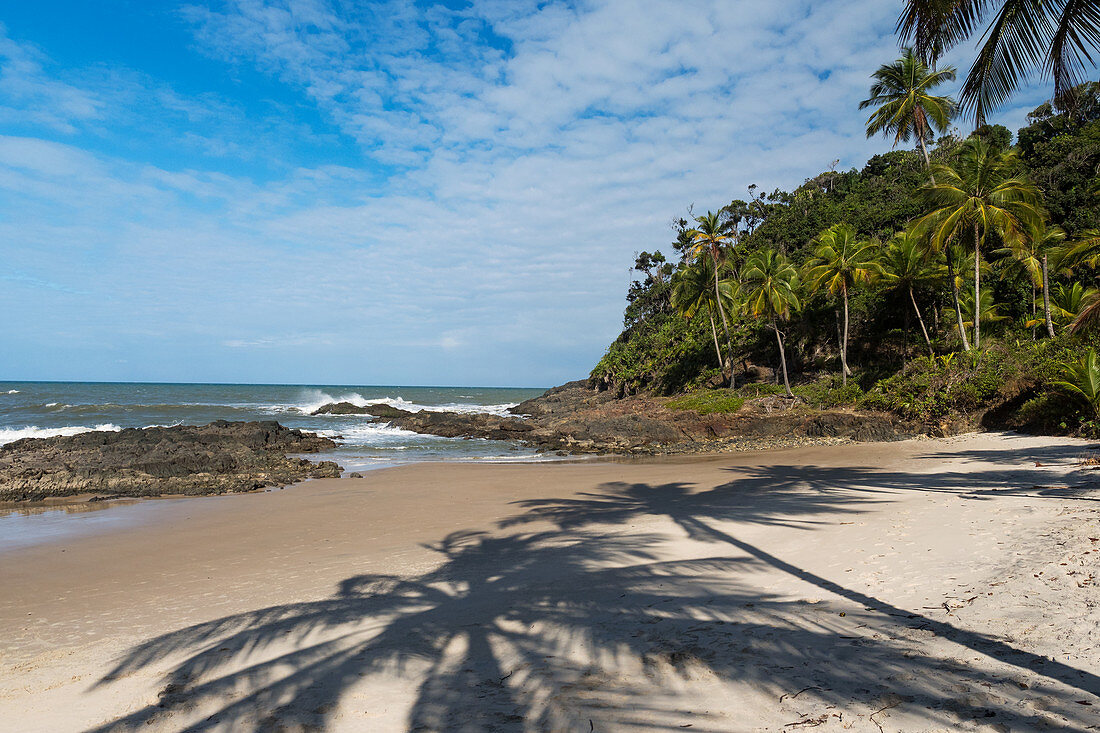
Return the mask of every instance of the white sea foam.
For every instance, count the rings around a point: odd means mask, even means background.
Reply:
[[[110,423],[96,425],[92,427],[84,426],[67,426],[56,428],[43,428],[36,426],[29,426],[22,428],[0,428],[0,445],[24,438],[42,438],[62,436],[69,436],[92,431],[118,431],[122,429],[118,426]]]
[[[397,445],[411,438],[422,438],[426,437],[410,431],[394,427],[388,424],[373,424],[369,423],[338,430],[316,430],[317,434],[326,437],[334,438],[341,436],[345,444],[377,446],[384,445],[388,448],[399,450],[404,449],[408,446]]]
[[[13,389],[7,391],[6,394],[18,394],[21,392],[18,390]]]
[[[362,408],[368,408],[372,405],[385,405],[411,412],[427,411],[432,412],[451,412],[468,414],[481,413],[505,416],[509,408],[519,403],[507,403],[486,405],[471,403],[449,403],[438,405],[424,405],[406,400],[400,396],[377,398],[366,398],[357,392],[333,395],[315,389],[304,392],[302,402],[291,405],[269,405],[264,408],[274,412],[298,412],[304,414],[311,414],[326,404],[342,402],[347,402]]]

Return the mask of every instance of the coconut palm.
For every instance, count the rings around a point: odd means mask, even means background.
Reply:
[[[696,227],[688,231],[691,243],[691,255],[694,259],[709,258],[715,271],[719,271],[729,255],[728,246],[735,234],[720,213],[707,212],[704,216],[695,217]],[[732,344],[727,317],[719,284],[719,278],[714,278],[715,301],[722,324],[731,360],[732,358]],[[729,377],[732,381],[732,367]]]
[[[709,319],[720,371],[725,372],[727,363],[720,348],[715,317],[718,307],[714,286],[714,268],[710,259],[702,258],[679,269],[672,278],[671,305],[686,318],[692,318],[701,311],[705,311]],[[723,307],[732,312],[736,305],[735,296],[736,292],[735,283],[729,279],[720,279],[717,288],[723,302]]]
[[[978,311],[981,323],[984,327],[991,327],[1006,320],[1008,317],[1002,314],[1000,304],[995,302],[991,289],[985,289],[980,292],[980,307]],[[974,322],[975,312],[973,296],[973,292],[967,292],[962,295],[960,303],[965,325],[972,328]]]
[[[917,54],[926,61],[934,61],[949,49],[973,35],[989,21],[988,25],[980,37],[983,43],[963,85],[961,100],[963,109],[974,112],[976,126],[984,125],[987,114],[1007,101],[1025,77],[1037,69],[1054,77],[1055,99],[1068,99],[1087,68],[1093,65],[1092,53],[1100,48],[1100,6],[1093,0],[934,0],[908,0],[897,25],[903,43],[913,42]]]
[[[950,242],[944,252],[945,267],[948,280],[951,286],[952,296],[958,331],[964,352],[969,351],[970,347],[967,335],[961,308],[961,290],[966,282],[965,273],[968,257],[957,242]],[[916,226],[919,230],[923,231],[919,221]]]
[[[1081,266],[1096,268],[1100,263],[1100,229],[1087,229],[1082,231],[1073,239],[1052,250],[1053,270],[1067,276],[1071,275],[1073,270]]]
[[[1068,331],[1075,334],[1080,332],[1089,331],[1094,331],[1100,328],[1100,297],[1094,296],[1083,304],[1078,314],[1068,326]]]
[[[1061,325],[1070,323],[1076,320],[1084,308],[1092,302],[1097,296],[1098,292],[1096,288],[1090,286],[1086,286],[1079,282],[1074,282],[1070,284],[1058,284],[1051,289],[1050,295],[1052,319]]]
[[[769,249],[756,252],[750,257],[742,271],[740,280],[745,309],[756,317],[767,319],[775,334],[779,350],[785,392],[788,397],[793,397],[790,387],[784,349],[783,335],[778,326],[779,322],[787,319],[792,311],[801,307],[798,291],[800,283],[798,270],[786,257],[774,250]]]
[[[934,354],[928,331],[914,293],[914,287],[926,282],[941,279],[944,269],[942,263],[930,263],[930,252],[926,241],[914,228],[910,227],[895,234],[888,244],[883,260],[883,279],[894,288],[907,292],[930,354]]]
[[[1023,235],[1028,226],[1036,226],[1043,220],[1039,190],[1025,178],[1015,175],[1018,163],[1015,152],[996,151],[978,137],[971,137],[961,147],[955,166],[936,165],[932,168],[939,182],[924,189],[931,211],[920,221],[920,226],[928,231],[934,248],[941,249],[951,240],[960,238],[964,233],[972,233],[974,258],[974,303],[980,307],[981,259],[981,245],[990,232],[1000,236],[1004,241],[1010,241]],[[980,348],[980,315],[974,321],[974,348]]]
[[[929,93],[936,87],[955,78],[955,70],[952,66],[935,71],[924,64],[911,48],[904,48],[901,58],[889,64],[882,65],[872,76],[875,81],[870,90],[870,97],[860,103],[859,109],[874,107],[875,111],[867,120],[866,133],[868,138],[880,133],[894,136],[893,145],[915,138],[925,161],[926,167],[930,167],[930,159],[926,144],[934,130],[946,131],[955,107],[955,101],[947,96],[936,96]]]
[[[1065,233],[1060,227],[1049,225],[1045,222],[1039,222],[1029,227],[1019,236],[1006,241],[1003,247],[995,252],[1005,256],[1007,265],[1004,269],[1005,275],[1022,274],[1027,278],[1031,286],[1032,294],[1031,302],[1032,320],[1028,323],[1038,325],[1035,318],[1037,297],[1037,290],[1043,293],[1044,313],[1044,322],[1049,336],[1053,338],[1054,332],[1050,307],[1049,274],[1052,253],[1057,253],[1065,239]]]
[[[841,222],[820,233],[814,241],[815,247],[813,257],[805,266],[805,278],[811,290],[815,291],[825,287],[831,295],[840,295],[843,303],[843,329],[840,339],[840,348],[842,383],[846,384],[846,379],[850,372],[847,360],[847,352],[849,325],[849,292],[859,286],[869,284],[883,272],[876,254],[876,245],[870,241],[857,239],[856,231],[849,225]]]
[[[1095,349],[1090,346],[1085,353],[1076,360],[1069,361],[1062,363],[1062,380],[1054,382],[1054,386],[1060,387],[1073,397],[1087,404],[1094,416],[1100,414],[1100,366]]]

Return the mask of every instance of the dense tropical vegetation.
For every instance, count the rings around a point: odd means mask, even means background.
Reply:
[[[1092,349],[1100,323],[1100,82],[1076,83],[1100,37],[1100,13],[1090,4],[910,0],[898,25],[904,41],[913,45],[872,74],[865,133],[914,146],[873,156],[861,170],[822,172],[791,191],[760,192],[751,185],[746,196],[697,217],[690,212],[674,221],[673,257],[642,251],[635,262],[640,276],[630,288],[623,332],[591,373],[593,384],[622,393],[681,394],[669,405],[708,412],[737,410],[749,398],[765,393],[795,397],[814,405],[884,409],[927,423],[969,413],[996,414],[1002,424],[1049,429],[1097,429],[1100,404],[1100,365]],[[1033,68],[1054,75],[1054,95],[1015,133],[984,121]],[[984,44],[962,87],[960,103],[937,92],[956,77],[954,68],[936,66],[938,54],[979,31],[988,20]],[[972,113],[977,125],[971,134],[959,133],[960,113]]]

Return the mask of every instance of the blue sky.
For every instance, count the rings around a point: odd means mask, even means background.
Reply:
[[[235,0],[179,3],[162,0],[40,0],[0,5],[0,308],[0,379],[39,379],[545,386],[584,376],[618,332],[634,253],[668,245],[671,220],[692,204],[700,211],[743,197],[751,182],[765,190],[794,186],[840,159],[839,168],[857,167],[889,143],[865,138],[858,102],[866,96],[871,71],[898,55],[893,29],[900,3],[877,0],[742,2],[699,0],[675,2],[360,2],[356,0]],[[996,117],[1015,130],[1048,90],[1034,82]]]

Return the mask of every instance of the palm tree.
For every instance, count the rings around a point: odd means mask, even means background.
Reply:
[[[1094,296],[1090,300],[1082,304],[1082,307],[1078,314],[1068,326],[1068,332],[1075,334],[1080,332],[1097,330],[1100,325],[1100,297]]]
[[[929,263],[929,252],[926,241],[912,226],[895,234],[888,244],[883,261],[884,279],[895,288],[905,290],[908,294],[930,354],[934,352],[929,335],[914,293],[914,287],[922,283],[939,278],[943,269],[942,265],[934,266]]]
[[[926,61],[933,62],[949,49],[973,35],[992,17],[981,38],[984,42],[963,86],[960,100],[964,109],[973,111],[977,127],[984,124],[988,113],[1008,100],[1024,78],[1036,69],[1053,76],[1056,99],[1068,100],[1086,68],[1093,64],[1091,52],[1100,49],[1100,7],[1092,0],[943,0],[908,0],[897,24],[902,43],[913,42],[916,53]]]
[[[1081,231],[1075,238],[1054,249],[1052,253],[1055,263],[1053,270],[1067,276],[1071,274],[1074,269],[1083,265],[1092,268],[1100,266],[1100,229],[1087,229]]]
[[[727,222],[723,220],[721,213],[706,212],[706,214],[695,218],[697,226],[688,232],[691,243],[691,253],[694,258],[709,257],[714,270],[719,272],[728,255],[727,245],[734,238],[734,234]],[[715,300],[722,323],[730,357],[732,359],[732,342],[727,318],[719,285],[719,278],[714,278]],[[732,383],[732,363],[728,374]]]
[[[714,271],[712,262],[706,257],[684,266],[675,273],[672,280],[671,305],[686,318],[692,318],[701,310],[706,312],[710,322],[713,339],[720,370],[724,373],[726,368],[726,361],[723,357],[716,328],[715,314],[718,308],[713,287]],[[735,283],[728,279],[721,279],[718,285],[718,290],[725,307],[732,311],[735,306]]]
[[[978,310],[981,324],[988,327],[1006,320],[1007,316],[1001,314],[1000,305],[995,302],[993,292],[989,289],[983,289],[980,294],[980,306]],[[972,327],[975,321],[975,311],[972,291],[961,296],[961,308],[964,319],[964,324]]]
[[[843,329],[840,340],[842,383],[846,384],[846,378],[850,373],[847,360],[847,351],[849,324],[849,291],[861,285],[870,284],[882,271],[875,250],[875,245],[870,241],[857,239],[856,231],[848,224],[842,223],[833,226],[820,233],[814,242],[816,246],[813,257],[807,264],[805,270],[806,280],[811,290],[815,291],[825,286],[830,294],[841,296],[843,303]]]
[[[1054,382],[1054,386],[1060,387],[1072,396],[1088,405],[1093,415],[1100,415],[1100,367],[1095,349],[1090,346],[1085,353],[1076,360],[1063,362],[1062,367],[1062,380]]]
[[[1042,219],[1039,190],[1028,180],[1015,174],[1018,161],[1015,153],[994,150],[980,138],[972,137],[962,144],[956,166],[938,165],[932,167],[940,183],[924,188],[932,211],[921,220],[921,226],[929,229],[933,248],[942,249],[949,240],[957,238],[968,229],[972,232],[974,251],[974,303],[980,307],[981,301],[980,293],[981,245],[991,231],[1007,242],[1022,235],[1028,226],[1036,226]],[[980,315],[974,319],[974,348],[980,348]]]
[[[961,307],[961,297],[960,292],[965,282],[964,272],[967,265],[967,254],[959,247],[957,242],[950,242],[944,251],[947,276],[951,286],[954,307],[958,331],[964,351],[970,351],[970,347],[966,332]],[[923,232],[922,222],[918,222],[916,227]]]
[[[775,334],[779,350],[783,380],[787,397],[793,397],[789,382],[782,334],[778,327],[778,322],[787,319],[792,311],[800,308],[798,270],[786,257],[774,250],[769,249],[756,252],[748,260],[741,274],[740,282],[746,308],[756,317],[762,317],[768,320]]]
[[[870,97],[860,103],[859,108],[875,107],[873,114],[867,120],[866,133],[868,138],[880,133],[894,136],[894,146],[915,136],[928,168],[931,164],[926,142],[932,135],[933,130],[943,131],[947,128],[955,106],[954,100],[947,96],[935,96],[929,93],[936,87],[955,78],[955,68],[949,67],[934,71],[924,64],[911,48],[904,48],[901,58],[892,63],[883,65],[871,76],[876,80],[870,90]]]
[[[1053,319],[1060,324],[1067,324],[1076,320],[1083,310],[1087,306],[1097,297],[1098,292],[1096,288],[1084,286],[1079,282],[1074,282],[1068,285],[1062,284],[1057,285],[1051,290],[1050,299],[1053,303],[1052,310]]]
[[[1049,261],[1051,254],[1057,252],[1066,235],[1060,227],[1048,225],[1044,222],[1038,222],[1029,227],[1021,236],[1010,239],[996,252],[1007,257],[1009,266],[1005,268],[1006,275],[1016,272],[1026,276],[1031,286],[1032,294],[1031,302],[1033,323],[1036,310],[1037,291],[1041,290],[1043,294],[1044,310],[1044,321],[1050,338],[1055,337],[1051,316],[1049,290]]]

